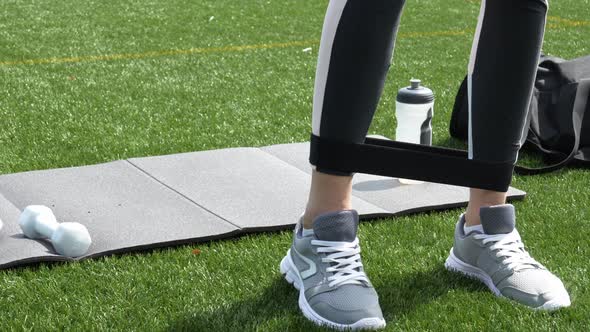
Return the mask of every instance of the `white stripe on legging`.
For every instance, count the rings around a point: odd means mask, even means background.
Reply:
[[[312,123],[312,131],[314,135],[320,136],[320,124],[322,115],[322,111],[329,67],[333,44],[342,13],[347,3],[347,0],[331,0],[328,6],[327,12],[325,17],[320,46],[315,80],[313,106]]]
[[[482,0],[477,26],[473,41],[468,69],[468,115],[469,113],[468,122],[468,158],[473,160],[473,150],[472,127],[472,77],[474,70],[475,65],[478,46],[479,41],[481,33],[486,5],[486,0]]]

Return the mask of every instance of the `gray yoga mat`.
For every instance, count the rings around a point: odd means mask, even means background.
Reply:
[[[123,160],[88,166],[27,172],[0,176],[0,219],[4,221],[4,227],[0,232],[0,268],[4,268],[45,261],[62,261],[73,260],[56,254],[48,241],[24,239],[17,223],[18,214],[28,205],[41,204],[50,207],[60,222],[79,222],[87,226],[93,241],[88,254],[79,259],[167,246],[199,242],[235,236],[242,233],[286,229],[292,227],[304,209],[309,189],[311,168],[307,160],[310,143],[295,143],[256,148],[234,148]],[[403,185],[397,179],[361,174],[356,174],[353,186],[353,204],[363,220],[367,219],[464,206],[468,198],[468,188],[430,183]],[[510,187],[509,199],[522,199],[526,193]]]

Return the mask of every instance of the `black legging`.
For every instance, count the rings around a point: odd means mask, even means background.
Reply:
[[[481,11],[474,39],[468,71],[469,111],[469,158],[494,163],[515,163],[518,155],[544,33],[547,9],[547,2],[543,0],[482,0]],[[313,135],[337,141],[363,143],[381,95],[392,55],[404,0],[330,0],[323,29],[316,75],[312,123]],[[326,169],[318,169],[318,171],[331,174],[342,174]]]

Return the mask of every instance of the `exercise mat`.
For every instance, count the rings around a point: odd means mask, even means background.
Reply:
[[[309,143],[294,143],[255,148],[234,148],[122,160],[96,165],[10,174],[0,176],[0,218],[5,224],[0,233],[0,269],[37,262],[74,260],[56,254],[48,241],[25,239],[17,223],[18,215],[28,205],[39,204],[51,207],[59,222],[80,222],[88,228],[92,238],[92,244],[88,253],[79,259],[167,246],[199,242],[230,237],[249,232],[258,232],[291,228],[303,211],[309,191],[311,168],[308,162]],[[358,210],[362,220],[464,206],[468,199],[468,188],[431,183],[406,185],[394,178],[356,174],[353,185],[353,206]],[[522,191],[510,187],[509,199],[522,199],[526,194]]]

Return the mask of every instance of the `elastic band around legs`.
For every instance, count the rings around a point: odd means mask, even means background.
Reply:
[[[407,143],[372,138],[368,138],[362,144],[337,142],[318,137],[311,134],[310,163],[320,169],[326,169],[344,173],[364,173],[391,177],[412,179],[503,192],[507,191],[511,181],[514,167],[513,163],[492,163],[468,159],[466,151]]]

